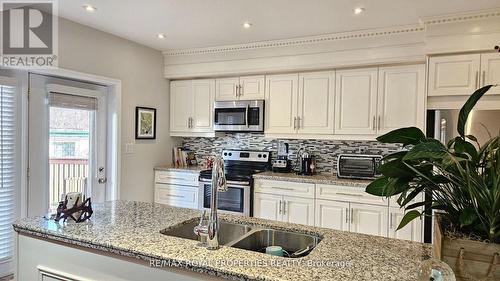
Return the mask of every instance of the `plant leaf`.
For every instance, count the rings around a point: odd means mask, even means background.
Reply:
[[[397,229],[398,230],[399,230],[405,226],[410,222],[416,218],[421,216],[421,214],[420,212],[415,210],[410,210],[412,211],[407,212],[402,219]]]
[[[475,162],[478,158],[478,153],[475,147],[470,143],[466,141],[459,137],[454,138],[456,139],[453,147],[456,153],[462,154],[465,153],[470,156],[471,160]]]
[[[394,160],[388,161],[384,163],[378,167],[378,171],[385,176],[393,178],[409,178],[409,179],[413,178],[415,174],[411,169],[407,168],[405,164],[402,162],[402,158],[395,158]]]
[[[415,127],[409,127],[397,129],[376,138],[378,141],[384,143],[399,143],[405,146],[410,144],[415,145],[422,141],[426,138],[424,133],[419,129]]]
[[[385,191],[387,186],[389,182],[389,178],[387,177],[381,177],[379,178],[378,178],[372,182],[366,187],[365,192],[377,196],[385,196],[386,191]]]
[[[465,139],[465,126],[469,115],[472,110],[479,100],[492,86],[493,85],[487,85],[477,90],[471,95],[463,106],[460,111],[458,120],[457,125],[457,130],[460,136],[464,139]]]
[[[460,214],[459,219],[461,226],[462,227],[470,225],[476,221],[477,217],[476,211],[472,208],[468,207],[468,208],[463,209],[461,213]]]
[[[415,160],[424,158],[437,159],[442,159],[447,155],[446,151],[446,147],[440,142],[436,140],[432,139],[428,139],[424,142],[420,143],[416,145],[405,155],[403,159],[404,161],[411,160]]]

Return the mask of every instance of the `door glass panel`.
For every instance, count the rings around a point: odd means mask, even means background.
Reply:
[[[244,206],[244,189],[235,187],[228,187],[228,190],[225,192],[218,192],[218,209],[221,210],[236,212],[243,212]],[[204,184],[204,208],[211,208],[211,184]]]
[[[246,125],[245,122],[245,116],[246,108],[221,108],[215,110],[215,123],[219,125]]]
[[[90,186],[92,181],[89,178],[89,166],[91,162],[92,149],[91,142],[92,138],[94,110],[50,106],[49,157],[49,205],[51,209],[57,208],[58,203],[64,195],[70,192],[81,192],[88,196],[90,195]]]

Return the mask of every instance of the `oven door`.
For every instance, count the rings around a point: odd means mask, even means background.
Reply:
[[[264,101],[260,100],[254,101],[236,101],[214,102],[214,131],[250,131],[254,132],[263,131],[264,127]]]
[[[218,210],[227,213],[250,216],[251,214],[251,197],[250,193],[251,189],[250,183],[244,184],[228,181],[227,185],[228,189],[226,192],[218,192]],[[211,180],[200,180],[200,193],[199,200],[200,209],[210,209],[211,205]]]

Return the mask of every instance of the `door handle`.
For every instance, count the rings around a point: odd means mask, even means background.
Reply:
[[[373,118],[372,128],[375,132],[376,129],[375,127],[376,125],[376,118],[374,115]]]
[[[294,123],[293,127],[294,125],[294,130],[298,129],[297,128],[297,117],[294,117]]]
[[[300,129],[300,123],[301,117],[297,117],[297,129]]]
[[[482,75],[482,79],[483,81],[482,86],[485,86],[486,84],[486,72],[487,71],[483,70]]]
[[[479,75],[479,71],[476,71],[476,81],[475,81],[476,83],[475,87],[476,89],[479,88],[479,78],[480,80]]]
[[[353,216],[354,218],[353,214],[353,210],[355,209],[351,208],[350,221],[352,225],[353,223]]]
[[[284,199],[283,204],[283,214],[286,214],[286,202]]]
[[[282,202],[280,199],[279,204],[279,214],[282,214]]]
[[[105,177],[103,178],[98,178],[98,184],[103,184],[107,183],[107,178]]]
[[[349,221],[349,211],[347,207],[345,210],[346,211],[345,216],[345,223],[347,224]]]
[[[381,127],[381,116],[378,116],[378,122],[377,127],[379,131]]]
[[[239,94],[240,98],[243,94],[242,95],[243,87],[240,83],[239,85]]]

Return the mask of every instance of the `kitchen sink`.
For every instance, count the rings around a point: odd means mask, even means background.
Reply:
[[[231,223],[220,220],[219,223],[219,241],[221,245],[225,245],[231,242],[244,236],[244,235],[252,230],[252,228],[246,225],[240,224]],[[198,220],[194,220],[168,229],[166,229],[159,232],[165,235],[188,239],[193,240],[199,240],[199,238],[194,232],[194,227],[198,225]]]
[[[265,253],[266,247],[271,246],[281,246],[287,253],[283,256],[293,258],[306,256],[314,249],[321,240],[319,237],[311,235],[293,232],[282,231],[269,229],[261,229],[253,231],[241,239],[236,241],[229,246],[241,249],[252,251]]]
[[[220,220],[219,223],[220,227],[219,234],[219,244],[222,245],[250,251],[265,253],[266,246],[280,246],[286,251],[283,257],[296,258],[306,256],[316,247],[321,240],[318,236],[288,231],[281,231],[258,226],[248,226],[243,224],[231,223]],[[198,220],[192,220],[185,223],[160,231],[161,234],[176,237],[193,240],[201,240],[194,232],[194,227],[198,225]]]

